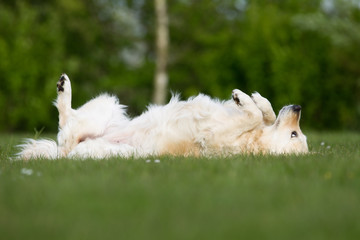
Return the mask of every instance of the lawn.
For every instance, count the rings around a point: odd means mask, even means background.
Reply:
[[[127,240],[138,239],[277,239],[360,239],[360,133],[332,132],[318,133],[308,133],[309,148],[314,153],[301,156],[262,156],[242,155],[225,158],[198,158],[166,157],[142,159],[125,159],[115,158],[107,160],[52,160],[14,161],[9,159],[15,151],[14,145],[19,143],[19,135],[12,136],[4,134],[0,136],[0,239],[123,239]]]

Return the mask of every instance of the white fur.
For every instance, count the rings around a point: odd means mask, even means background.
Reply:
[[[201,94],[186,101],[180,101],[178,95],[174,96],[167,105],[163,106],[150,105],[145,113],[135,118],[131,119],[126,115],[125,106],[121,105],[116,97],[106,94],[101,95],[91,100],[77,110],[71,109],[71,86],[69,78],[64,73],[58,83],[58,97],[55,103],[59,111],[59,124],[58,143],[47,140],[29,140],[24,144],[20,146],[22,150],[18,155],[21,159],[37,158],[41,157],[54,159],[59,157],[96,158],[104,158],[114,156],[129,157],[133,156],[137,157],[168,154],[175,155],[201,155],[251,153],[303,153],[308,151],[306,140],[299,127],[300,111],[294,111],[294,105],[284,107],[277,119],[269,101],[258,93],[254,93],[251,97],[237,89],[233,91],[232,100],[226,101],[220,101]],[[291,137],[291,132],[297,132],[297,138]]]

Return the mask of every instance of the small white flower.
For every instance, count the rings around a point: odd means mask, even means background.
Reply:
[[[328,149],[329,149],[332,147],[330,146],[325,147]]]
[[[22,168],[21,170],[21,174],[28,175],[29,175],[29,176],[33,174],[33,170],[31,169]]]
[[[320,145],[323,146],[325,145],[325,142],[321,142]]]
[[[157,159],[153,161],[156,163],[160,163],[160,161],[161,160]]]
[[[152,161],[149,159],[148,159],[144,162],[149,163]]]

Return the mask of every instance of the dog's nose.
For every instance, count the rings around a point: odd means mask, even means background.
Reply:
[[[292,108],[293,111],[296,112],[300,112],[301,110],[301,106],[299,105],[293,105]]]

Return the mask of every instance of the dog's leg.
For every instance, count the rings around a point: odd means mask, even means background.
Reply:
[[[251,97],[252,99],[256,105],[261,111],[263,115],[263,120],[266,126],[267,125],[271,125],[275,122],[276,118],[276,116],[270,102],[265,98],[260,95],[260,94],[256,92],[251,95]]]
[[[57,91],[58,95],[56,100],[55,102],[55,106],[57,107],[59,114],[59,129],[63,128],[71,114],[72,114],[73,110],[71,107],[71,97],[72,99],[71,92],[71,84],[70,80],[66,74],[62,74],[58,82],[57,83]]]
[[[240,110],[244,113],[237,116],[237,122],[243,127],[243,131],[247,131],[252,129],[259,125],[263,120],[263,116],[261,111],[257,106],[250,96],[237,89],[235,89],[232,93],[232,97],[234,101],[238,106]]]
[[[71,84],[70,80],[66,74],[62,74],[57,84],[57,91],[58,95],[56,100],[53,104],[57,107],[59,114],[59,123],[58,144],[58,152],[59,156],[64,157],[71,151],[77,143],[76,140],[76,136],[72,133],[77,132],[72,130],[74,124],[70,124],[70,126],[67,124],[70,120],[75,114],[75,110],[72,109],[71,105],[72,97]]]
[[[241,107],[246,108],[250,107],[254,105],[254,103],[250,97],[248,95],[241,91],[237,89],[234,89],[232,92],[232,97],[234,101],[237,105]]]

